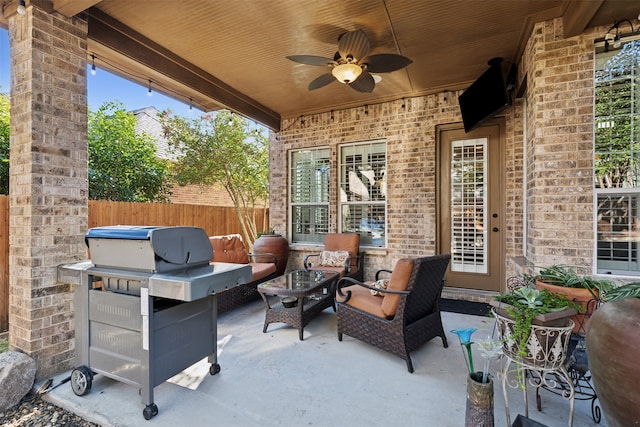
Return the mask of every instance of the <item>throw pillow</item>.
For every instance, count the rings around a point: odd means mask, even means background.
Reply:
[[[344,266],[346,261],[349,256],[349,251],[322,251],[319,264],[322,266],[335,267],[340,267]]]
[[[371,283],[371,286],[380,289],[387,289],[387,286],[389,282],[389,279],[382,279]],[[370,290],[370,291],[372,295],[377,296],[384,296],[384,293],[378,291],[373,289]]]

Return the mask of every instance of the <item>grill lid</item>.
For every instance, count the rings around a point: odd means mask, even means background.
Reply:
[[[202,228],[181,226],[173,227],[145,226],[106,226],[89,229],[84,239],[90,250],[93,263],[97,266],[105,266],[118,268],[137,269],[155,272],[165,271],[203,264],[207,264],[213,257],[213,250],[206,233]]]

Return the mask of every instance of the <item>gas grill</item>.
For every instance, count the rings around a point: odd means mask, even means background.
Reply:
[[[95,373],[139,387],[142,402],[145,406],[143,415],[148,421],[159,412],[153,401],[153,388],[207,356],[210,363],[210,374],[214,375],[221,370],[217,360],[217,292],[251,281],[251,267],[239,264],[210,263],[214,253],[204,229],[193,227],[113,226],[92,228],[85,235],[92,260],[59,267],[59,281],[74,284],[76,358],[70,381],[73,392],[80,396],[89,393]]]

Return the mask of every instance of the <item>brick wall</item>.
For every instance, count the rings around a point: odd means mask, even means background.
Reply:
[[[10,283],[9,344],[12,349],[17,349],[33,357],[37,364],[37,377],[41,378],[69,368],[74,354],[74,339],[72,296],[70,285],[56,282],[57,265],[82,259],[87,255],[84,240],[88,214],[86,62],[86,45],[87,23],[75,18],[68,19],[56,14],[49,14],[35,7],[28,7],[26,16],[15,15],[9,18],[9,35],[11,51],[11,122],[10,185]]]
[[[600,37],[607,29],[596,29],[576,37],[563,39],[562,21],[558,19],[536,24],[533,35],[529,41],[521,66],[521,71],[527,75],[527,127],[526,131],[527,169],[526,181],[527,185],[527,256],[525,264],[536,265],[564,264],[584,266],[592,266],[594,241],[593,222],[593,108],[594,98],[593,80],[594,66],[594,39]]]
[[[172,194],[170,198],[170,203],[185,204],[189,204],[209,206],[219,206],[232,207],[234,206],[233,202],[224,188],[215,186],[202,186],[196,185],[180,186],[176,185],[171,188]]]
[[[456,92],[444,92],[434,95],[402,99],[368,106],[366,114],[364,107],[318,114],[284,120],[281,133],[271,136],[270,147],[270,224],[279,234],[287,231],[287,163],[289,150],[319,146],[330,146],[331,152],[330,231],[337,231],[337,156],[339,144],[382,139],[387,140],[387,163],[388,249],[371,249],[366,251],[365,268],[367,275],[373,275],[377,269],[393,267],[398,258],[420,255],[430,255],[436,253],[436,125],[461,121]],[[302,267],[303,256],[312,251],[317,251],[317,247],[297,245],[292,248],[288,268]]]

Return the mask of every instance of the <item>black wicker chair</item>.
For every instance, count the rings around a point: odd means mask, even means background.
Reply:
[[[343,333],[396,355],[405,360],[409,373],[414,372],[410,353],[426,342],[438,336],[442,339],[443,347],[448,347],[447,341],[441,319],[439,303],[443,287],[444,277],[450,258],[449,254],[414,259],[413,264],[405,291],[381,290],[348,277],[344,277],[338,282],[336,291],[338,340],[342,341]],[[344,287],[355,286],[376,290],[385,294],[399,295],[399,302],[394,317],[374,315],[364,310],[350,306],[349,299],[359,289]],[[368,298],[366,293],[358,292],[361,298]],[[372,297],[382,300],[378,295],[374,297],[369,293]]]

